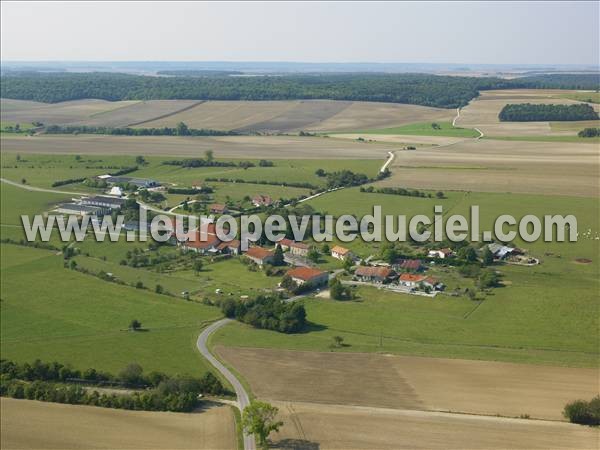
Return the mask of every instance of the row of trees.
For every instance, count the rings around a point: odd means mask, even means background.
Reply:
[[[99,126],[101,127],[78,125],[71,125],[67,126],[51,125],[45,128],[45,133],[50,134],[94,134],[107,135],[130,136],[221,136],[236,135],[240,134],[233,131],[225,131],[209,129],[197,129],[189,128],[185,123],[181,122],[174,128],[169,127],[155,128],[107,127]]]
[[[197,406],[199,393],[208,393],[221,396],[225,391],[220,381],[212,374],[208,372],[201,378],[184,377],[178,376],[172,377],[160,372],[152,372],[144,374],[142,367],[135,363],[129,364],[116,376],[92,368],[82,371],[57,362],[45,363],[39,360],[29,363],[20,364],[9,360],[0,360],[0,395],[35,400],[74,404],[82,404],[115,408],[139,410],[189,412]],[[107,393],[92,389],[83,389],[82,384],[97,386],[120,386],[137,388],[144,387],[144,391],[123,394]]]
[[[508,104],[503,107],[499,114],[500,121],[514,121],[518,122],[539,121],[572,121],[595,120],[599,119],[598,114],[591,105],[582,103],[578,104],[536,104],[525,103],[521,104]]]
[[[597,75],[557,75],[526,77],[510,80],[495,78],[442,76],[425,74],[391,74],[375,73],[331,74],[327,73],[311,74],[297,74],[257,77],[233,77],[227,76],[193,77],[180,76],[168,77],[155,77],[116,73],[50,73],[22,71],[3,73],[1,80],[3,98],[30,100],[52,103],[63,101],[90,98],[109,100],[192,99],[203,100],[261,100],[322,99],[405,103],[448,108],[462,107],[478,95],[480,90],[514,88],[551,88],[598,89]]]
[[[359,192],[370,193],[374,193],[394,195],[414,197],[429,198],[433,198],[434,196],[433,194],[413,189],[397,188],[390,187],[376,188],[373,186],[366,187],[361,187]],[[435,193],[435,198],[439,199],[443,199],[446,197],[442,191],[439,191]]]
[[[226,299],[221,304],[222,311],[228,318],[233,318],[258,328],[268,329],[284,333],[296,333],[301,331],[307,326],[306,313],[303,305],[297,302],[287,303],[283,301],[280,297],[272,295],[260,295],[255,298],[244,301],[240,301],[232,299]]]

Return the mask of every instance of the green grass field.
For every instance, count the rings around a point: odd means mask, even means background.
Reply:
[[[436,136],[455,137],[478,137],[479,133],[475,130],[455,127],[453,127],[451,122],[435,122],[440,127],[434,129],[431,122],[424,122],[390,128],[357,131],[356,133],[373,134],[396,135]]]
[[[149,292],[102,281],[94,277],[63,268],[62,257],[48,251],[2,244],[2,257],[1,348],[3,357],[20,361],[30,361],[36,358],[61,361],[82,369],[90,367],[116,372],[130,362],[136,361],[147,370],[158,370],[170,373],[199,374],[208,368],[195,350],[195,340],[205,322],[220,317],[218,309],[154,294]],[[135,333],[124,331],[132,319],[138,319],[150,331]]]
[[[600,103],[600,92],[580,92],[568,93],[559,95],[559,97],[580,101],[585,102]]]
[[[499,265],[495,268],[502,274],[504,286],[493,290],[480,304],[463,297],[439,296],[433,299],[386,292],[370,288],[358,289],[359,301],[341,302],[319,299],[305,300],[309,320],[318,325],[311,331],[300,335],[286,336],[237,324],[228,327],[215,336],[215,342],[235,346],[292,348],[296,349],[328,351],[334,335],[341,335],[350,346],[347,351],[380,352],[574,366],[597,366],[599,361],[597,342],[600,313],[597,295],[600,288],[600,244],[593,238],[581,237],[577,243],[537,242],[529,244],[516,239],[515,243],[543,261],[541,265],[533,267]],[[471,204],[479,205],[481,212],[481,230],[490,229],[490,224],[500,214],[512,214],[518,219],[526,214],[576,214],[581,235],[591,228],[592,235],[600,230],[598,204],[596,199],[507,194],[463,193],[458,200],[449,193],[449,201],[454,200],[452,214],[467,214]],[[395,207],[397,214],[416,214],[427,207],[418,204],[419,198],[399,197]],[[449,288],[468,287],[469,280],[462,278],[447,279],[442,276]],[[342,208],[341,192],[319,199]],[[575,258],[586,258],[593,261],[588,264],[576,263]],[[360,213],[360,202],[355,212]],[[383,335],[383,346],[379,345]]]

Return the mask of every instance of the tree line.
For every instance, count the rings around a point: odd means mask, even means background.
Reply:
[[[135,363],[128,364],[117,376],[92,368],[82,371],[57,362],[45,363],[39,360],[29,363],[18,363],[3,358],[0,362],[0,395],[15,398],[73,404],[80,404],[113,408],[137,410],[190,412],[198,406],[198,394],[205,393],[220,395],[226,392],[220,381],[210,372],[205,373],[201,378],[170,376],[160,372],[152,372],[145,374],[141,366]],[[92,388],[84,389],[84,385],[96,387],[105,386],[116,386],[145,389],[137,392],[119,394],[103,392]]]
[[[49,103],[88,98],[102,99],[112,101],[127,100],[180,99],[209,100],[273,100],[318,99],[403,103],[446,108],[462,107],[478,95],[480,90],[526,88],[597,89],[600,84],[597,76],[584,74],[523,77],[511,80],[489,77],[461,77],[424,74],[386,74],[382,73],[326,74],[299,74],[253,77],[234,77],[226,76],[194,77],[186,76],[158,77],[116,73],[46,73],[27,71],[3,73],[1,80],[1,94],[3,98],[39,101]]]
[[[591,105],[587,104],[536,104],[524,103],[522,104],[508,104],[503,107],[499,114],[500,121],[513,121],[517,122],[540,121],[572,121],[595,120],[599,119],[598,115]]]
[[[587,138],[596,137],[600,136],[600,128],[584,128],[584,129],[579,132],[578,131],[578,136],[583,138]]]
[[[189,128],[184,123],[180,123],[177,127],[147,128],[113,127],[74,125],[63,126],[55,125],[50,125],[45,128],[44,132],[48,134],[95,134],[106,135],[129,136],[227,136],[238,135],[239,133],[232,131],[224,131],[209,129],[197,129]]]

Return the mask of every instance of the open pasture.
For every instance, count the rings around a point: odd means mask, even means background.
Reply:
[[[194,157],[203,157],[205,150],[213,150],[218,158],[273,159],[377,159],[384,163],[388,151],[397,147],[390,144],[372,145],[365,143],[328,138],[289,136],[234,136],[212,137],[169,137],[165,136],[147,137],[88,135],[69,136],[61,135],[42,135],[31,137],[2,134],[0,141],[3,152],[18,153],[36,153],[98,155],[152,155]]]
[[[86,448],[109,449],[178,449],[233,450],[237,448],[237,443],[234,416],[229,406],[211,406],[201,412],[188,414],[163,412],[129,411],[87,406],[50,403],[2,398],[1,403],[2,413],[1,418],[1,445],[3,449],[79,449]]]
[[[549,195],[598,196],[600,175],[600,147],[594,143],[585,144],[573,143],[508,141],[483,139],[465,141],[450,146],[435,148],[420,148],[415,151],[397,151],[395,159],[391,166],[392,176],[378,184],[380,185],[448,190],[452,189],[495,192],[534,193]]]
[[[216,351],[246,379],[257,397],[278,401],[306,402],[399,409],[460,412],[461,413],[515,417],[526,414],[533,418],[563,421],[562,410],[567,402],[577,398],[591,398],[598,393],[598,369],[580,369],[495,362],[390,355],[386,354],[355,354],[332,352],[312,352],[249,348],[231,348],[218,346]],[[262,369],[267,365],[269,370]]]
[[[473,100],[461,110],[460,116],[456,122],[456,126],[467,128],[479,128],[486,136],[495,137],[528,137],[532,138],[536,136],[575,136],[579,130],[558,130],[547,122],[500,122],[498,116],[502,108],[507,104],[531,103],[538,104],[574,104],[579,102],[566,97],[568,92],[556,90],[524,90],[516,90],[482,91],[479,97]],[[594,105],[595,109],[599,111],[599,105]]]
[[[562,423],[426,412],[292,402],[273,402],[280,410],[279,416],[285,423],[278,433],[273,435],[274,447],[281,449],[299,448],[304,449],[336,449],[340,450],[361,449],[429,449],[433,450],[462,449],[468,450],[495,449],[562,449],[566,450],[595,448],[598,440],[598,429]]]
[[[87,99],[49,104],[37,102],[7,99],[1,99],[1,120],[9,122],[40,122],[46,125],[75,125],[123,127],[171,115],[201,103],[194,100],[160,100],[138,101],[119,101],[113,102],[94,99]]]
[[[221,313],[215,308],[155,294],[149,291],[113,284],[63,267],[62,257],[49,251],[2,244],[2,283],[1,348],[3,357],[23,362],[38,358],[48,361],[54,360],[69,363],[80,370],[92,367],[116,373],[132,361],[138,362],[147,371],[156,370],[171,373],[200,374],[208,368],[195,350],[195,340],[204,322],[218,318]],[[139,320],[150,331],[135,333],[125,331],[133,318]],[[18,258],[19,264],[13,263],[13,255]]]

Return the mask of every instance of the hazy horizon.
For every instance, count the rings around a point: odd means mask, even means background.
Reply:
[[[600,8],[598,2],[431,2],[427,3],[397,2],[302,2],[286,3],[264,2],[195,3],[181,2],[63,2],[2,2],[2,62],[245,62],[382,64],[549,65],[599,66],[600,61]]]

